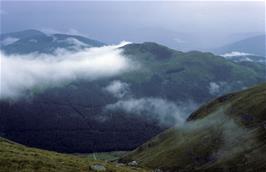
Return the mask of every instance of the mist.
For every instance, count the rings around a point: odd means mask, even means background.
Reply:
[[[216,157],[217,159],[221,159],[226,158],[229,154],[229,156],[233,156],[240,152],[242,152],[249,149],[250,146],[257,144],[255,140],[250,138],[255,137],[253,131],[242,126],[240,122],[230,116],[227,111],[227,108],[231,106],[230,104],[221,107],[210,113],[206,116],[204,118],[193,121],[186,122],[184,125],[176,125],[176,130],[183,133],[179,135],[191,135],[191,137],[195,137],[195,135],[201,135],[201,137],[208,139],[212,138],[216,138],[217,140],[221,140],[223,143],[218,149],[212,156]],[[199,142],[199,146],[201,146],[201,142]]]
[[[47,87],[58,86],[66,82],[71,82],[78,79],[94,80],[118,75],[126,71],[132,70],[134,65],[130,65],[131,61],[122,54],[122,50],[118,47],[124,46],[128,42],[123,42],[117,45],[106,46],[94,48],[89,48],[77,51],[70,51],[63,49],[56,50],[54,54],[40,54],[36,53],[24,55],[7,55],[1,52],[0,53],[0,64],[1,68],[0,83],[1,87],[0,94],[0,99],[17,98],[23,96],[26,92],[36,88],[41,88],[43,89]]]
[[[160,124],[158,125],[166,126],[170,126],[174,124],[181,125],[183,125],[186,119],[191,112],[196,109],[197,105],[192,101],[176,103],[165,99],[160,98],[148,97],[145,97],[141,98],[133,98],[123,99],[116,102],[117,103],[107,105],[106,108],[107,111],[120,111],[125,112],[128,114],[141,116],[151,120],[155,120]]]
[[[113,81],[108,85],[104,88],[104,91],[106,91],[113,96],[117,98],[122,98],[128,94],[130,90],[129,89],[129,84],[125,82],[122,82],[118,80],[114,80],[116,81]]]
[[[146,41],[159,43],[169,47],[184,51],[191,50],[208,50],[219,47],[238,40],[265,33],[265,6],[264,2],[228,2],[219,1],[211,2],[202,2],[193,1],[187,2],[183,1],[131,2],[87,2],[89,1],[68,2],[64,1],[60,2],[48,1],[36,2],[3,1],[1,17],[2,21],[1,32],[10,32],[32,28],[43,31],[45,30],[63,33],[85,35],[90,38],[109,43],[118,42],[125,39],[134,42],[141,42]]]

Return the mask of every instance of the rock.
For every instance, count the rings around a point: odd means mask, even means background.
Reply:
[[[126,164],[120,163],[116,163],[116,167],[126,166],[124,165]]]
[[[160,169],[156,169],[151,172],[164,172]]]
[[[130,166],[138,166],[138,163],[136,161],[132,161],[127,164]]]
[[[105,166],[104,166],[100,164],[94,164],[90,166],[90,169],[97,172],[101,172],[106,171],[106,170]]]

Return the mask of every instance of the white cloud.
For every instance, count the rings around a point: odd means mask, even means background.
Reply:
[[[87,44],[78,40],[78,39],[70,37],[71,38],[67,38],[65,41],[69,44],[79,47],[83,47],[88,45]]]
[[[73,37],[69,37],[65,39],[61,39],[61,40],[56,38],[56,37],[52,35],[52,38],[54,42],[63,43],[65,43],[69,45],[74,49],[76,50],[80,50],[82,48],[87,48],[91,46]]]
[[[120,80],[116,80],[112,82],[109,85],[104,88],[104,90],[105,90],[114,96],[114,97],[119,98],[123,98],[129,91],[129,84],[128,84],[124,82],[118,81]]]
[[[246,56],[251,55],[253,54],[243,52],[233,51],[229,53],[226,53],[220,56],[226,57],[224,58],[229,57],[230,58],[231,57],[242,56]]]
[[[7,98],[15,98],[21,96],[27,91],[37,87],[45,88],[51,86],[56,86],[64,82],[70,82],[77,79],[82,79],[93,80],[106,77],[110,77],[132,69],[134,65],[130,65],[130,60],[124,56],[119,48],[127,43],[124,42],[118,45],[84,49],[84,50],[76,52],[72,52],[64,50],[58,51],[55,55],[41,54],[15,55],[6,55],[0,52],[0,58],[1,74],[0,80],[1,82],[0,99]]]
[[[8,37],[6,38],[5,39],[1,41],[1,44],[5,46],[12,44],[20,39],[12,37]]]
[[[139,115],[145,117],[150,117],[147,119],[154,119],[158,121],[161,125],[172,125],[176,123],[179,124],[183,124],[187,116],[194,110],[196,106],[194,102],[183,103],[178,105],[173,102],[164,99],[158,98],[139,98],[141,99],[129,98],[131,99],[124,100],[120,100],[114,104],[110,104],[106,106],[106,110],[113,111],[123,111],[130,114]]]
[[[214,82],[210,82],[209,85],[209,93],[212,95],[216,95],[220,92],[220,88],[219,84],[218,84]]]

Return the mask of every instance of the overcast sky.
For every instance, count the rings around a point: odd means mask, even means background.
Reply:
[[[81,34],[104,42],[111,43],[117,42],[122,40],[135,41],[151,41],[168,42],[170,38],[177,43],[182,44],[196,37],[199,42],[203,47],[211,45],[215,41],[221,44],[234,38],[239,39],[246,36],[263,33],[265,32],[265,2],[259,2],[177,2],[80,2],[66,2],[51,2],[47,1],[41,2],[35,2],[31,1],[25,2],[15,2],[1,1],[1,32],[9,32],[33,28],[49,32],[60,32],[77,34]],[[206,37],[209,41],[205,42]]]

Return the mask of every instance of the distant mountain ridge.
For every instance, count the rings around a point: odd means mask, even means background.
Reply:
[[[54,53],[56,50],[61,48],[69,50],[75,50],[84,48],[95,47],[99,47],[105,45],[104,43],[81,36],[64,34],[46,34],[37,30],[26,30],[24,31],[8,33],[7,33],[0,35],[0,41],[1,49],[4,53],[9,54],[25,54],[37,52],[38,53]]]
[[[232,43],[216,49],[216,50],[213,51],[216,53],[221,54],[233,52],[235,51],[243,53],[247,53],[259,56],[261,56],[265,57],[266,55],[266,35],[264,34],[265,35],[260,35],[248,38]]]

